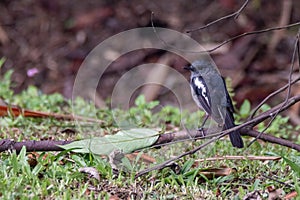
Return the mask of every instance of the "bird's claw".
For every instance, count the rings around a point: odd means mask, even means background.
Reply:
[[[206,135],[204,131],[204,129],[205,128],[201,127],[196,130],[200,132],[201,132],[202,136],[200,137],[205,137]]]

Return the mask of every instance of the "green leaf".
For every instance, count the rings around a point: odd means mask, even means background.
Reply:
[[[189,160],[185,162],[181,170],[181,173],[185,174],[183,173],[189,172],[189,170],[190,170],[192,166],[195,162],[193,159],[189,159]]]
[[[0,60],[0,70],[1,68],[5,62],[6,59],[2,57]]]
[[[265,112],[269,110],[270,109],[272,108],[268,105],[267,104],[263,104],[260,109],[262,111],[260,112]]]
[[[250,100],[245,100],[241,106],[240,109],[240,113],[241,117],[245,118],[246,117],[249,115],[251,109],[251,105],[249,101]]]
[[[158,105],[159,105],[159,101],[152,101],[147,104],[147,105],[149,109],[152,109]]]
[[[292,169],[297,175],[299,178],[300,176],[300,166],[296,164],[296,163],[287,158],[283,156],[282,157],[284,160]]]
[[[159,135],[158,131],[142,128],[141,129],[135,128],[136,129],[123,130],[119,131],[116,135],[107,135],[103,137],[96,137],[73,142],[69,144],[60,146],[65,149],[72,149],[73,152],[84,153],[93,153],[99,155],[108,155],[112,152],[116,150],[122,150],[123,153],[130,153],[136,150],[148,147],[155,143],[158,139]]]
[[[135,101],[135,105],[137,106],[141,106],[146,104],[146,101],[144,96],[142,95],[141,95],[137,97]]]

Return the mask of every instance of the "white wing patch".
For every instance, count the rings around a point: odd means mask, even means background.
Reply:
[[[207,89],[201,80],[197,77],[196,79],[195,77],[195,81],[194,83],[201,91],[202,98],[203,96],[208,104],[209,106],[210,104],[207,94]]]

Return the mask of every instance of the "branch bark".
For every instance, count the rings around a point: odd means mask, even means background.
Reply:
[[[141,171],[134,177],[138,177],[151,171],[161,169],[167,166],[174,161],[179,159],[187,155],[193,154],[198,151],[205,147],[209,144],[223,137],[234,130],[240,130],[243,135],[254,137],[258,137],[263,140],[269,142],[282,145],[296,150],[300,152],[300,145],[292,143],[292,142],[287,140],[252,130],[253,127],[258,124],[269,118],[273,117],[275,113],[281,112],[293,105],[300,100],[300,95],[298,95],[288,99],[286,102],[284,102],[261,114],[255,118],[242,124],[230,129],[217,133],[216,137],[211,139],[192,150],[183,153],[173,158],[155,166]],[[64,150],[56,145],[61,145],[70,143],[73,141],[32,141],[18,142],[12,141],[8,139],[3,139],[5,140],[0,140],[0,152],[11,150],[16,150],[18,153],[24,145],[28,152],[33,151],[59,151]],[[188,132],[186,131],[181,131],[173,133],[162,134],[157,141],[153,146],[153,147],[184,140],[189,139],[198,139],[202,137],[202,133],[195,131]]]
[[[26,151],[28,152],[39,151],[60,151],[65,150],[56,145],[63,145],[71,143],[73,141],[53,141],[49,140],[41,141],[29,141],[17,142],[13,140],[7,139],[3,139],[5,140],[0,140],[0,152],[11,150],[16,150],[16,152],[20,152],[22,148],[22,147],[26,147]]]
[[[270,135],[258,132],[251,128],[269,118],[273,117],[273,115],[279,111],[279,113],[290,107],[296,103],[300,101],[300,95],[296,95],[298,96],[291,97],[288,101],[278,105],[254,118],[254,119],[248,121],[231,129],[217,133],[218,138],[222,137],[234,130],[239,130],[243,135],[253,137],[259,137],[259,139],[276,144],[284,146],[300,151],[300,145],[294,143],[290,141]],[[72,141],[48,141],[50,140],[42,141],[31,141],[17,142],[7,139],[3,139],[5,140],[0,140],[0,152],[9,150],[13,150],[20,151],[23,146],[25,146],[28,152],[35,151],[59,151],[64,150],[56,145],[70,144]],[[186,140],[203,138],[201,132],[197,131],[178,131],[180,132],[169,133],[160,135],[153,147],[164,145],[175,142]]]

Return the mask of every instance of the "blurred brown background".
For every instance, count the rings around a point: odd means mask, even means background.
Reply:
[[[16,1],[4,0],[0,2],[0,56],[6,58],[6,62],[0,73],[2,74],[9,69],[14,69],[13,80],[16,86],[14,91],[19,92],[29,85],[35,85],[45,93],[60,92],[67,98],[71,98],[74,78],[79,67],[87,54],[102,41],[119,32],[138,27],[151,26],[151,12],[154,12],[154,26],[159,27],[166,27],[183,33],[188,30],[199,27],[223,16],[234,12],[239,9],[244,1],[225,0],[209,1],[188,1],[184,0],[168,1],[125,0],[117,1],[110,0],[94,1],[68,0],[64,1],[54,0],[50,1],[44,0],[37,1],[25,0]],[[268,32],[263,34],[246,36],[229,43],[211,54],[223,75],[231,77],[235,93],[235,99],[239,105],[244,99],[248,99],[254,104],[258,104],[266,95],[287,83],[293,48],[299,26],[287,30]],[[249,3],[236,20],[232,18],[216,24],[204,30],[188,34],[207,48],[211,48],[221,42],[244,32],[262,29],[294,23],[300,21],[300,2],[296,0],[275,1],[265,0],[254,0]],[[111,95],[111,91],[123,72],[143,63],[163,61],[188,77],[189,74],[181,68],[188,64],[182,59],[173,55],[167,57],[165,51],[155,50],[139,50],[125,55],[118,59],[104,76],[97,95],[99,107]],[[173,101],[166,89],[161,89],[153,94],[148,95],[148,99],[159,99],[167,104]],[[281,98],[275,98],[272,103],[278,103]],[[294,114],[298,112],[297,107]]]

